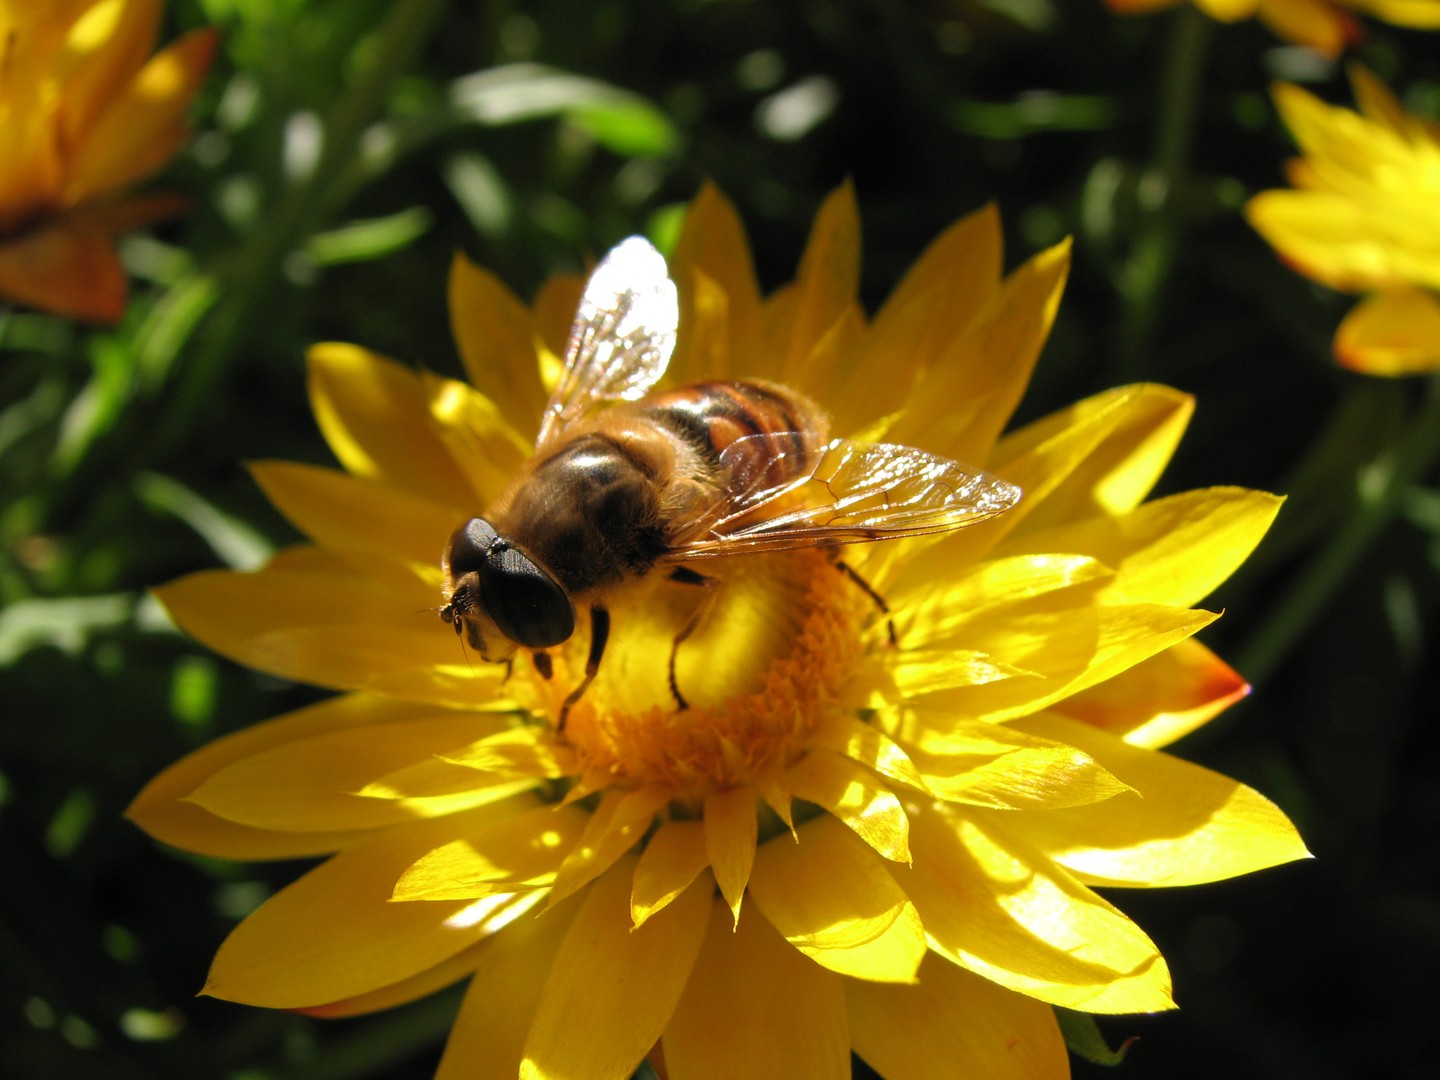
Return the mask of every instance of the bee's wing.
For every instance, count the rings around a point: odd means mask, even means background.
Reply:
[[[739,447],[751,437],[735,442],[719,458],[734,469],[726,502],[691,539],[678,543],[664,558],[672,561],[882,540],[944,532],[986,520],[1017,504],[1022,490],[999,477],[908,446],[837,439],[808,452],[801,449],[770,454],[769,461],[798,454],[790,469],[751,469],[759,475],[743,476],[743,461],[752,458]],[[765,481],[779,471],[789,472],[791,479],[773,484]],[[794,439],[792,445],[801,446],[804,439]]]
[[[678,298],[663,258],[643,237],[634,236],[614,247],[596,266],[585,286],[567,346],[563,373],[545,408],[536,445],[544,445],[600,401],[634,401],[645,395],[665,371],[672,353],[679,319]]]

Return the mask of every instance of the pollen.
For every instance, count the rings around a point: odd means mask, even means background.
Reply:
[[[792,763],[805,752],[810,733],[836,701],[863,653],[875,642],[879,609],[825,552],[805,551],[734,560],[733,567],[720,567],[711,587],[699,587],[663,582],[612,608],[613,632],[599,676],[570,712],[563,735],[577,755],[580,775],[592,786],[669,788],[676,803],[694,805],[711,793],[753,783],[757,776]],[[558,696],[583,669],[586,643],[568,647],[551,680],[549,712],[558,715]],[[692,619],[695,627],[676,652],[675,683],[687,706],[680,708],[668,676],[673,643]]]

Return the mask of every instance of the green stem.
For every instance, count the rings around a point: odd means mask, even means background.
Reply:
[[[1328,544],[1316,553],[1263,622],[1237,652],[1236,666],[1247,679],[1260,684],[1275,670],[1343,586],[1352,568],[1393,518],[1404,494],[1440,460],[1440,375],[1432,378],[1423,405],[1388,457],[1382,456],[1361,474],[1355,509],[1337,530]]]
[[[1149,214],[1139,230],[1119,279],[1123,300],[1115,374],[1120,382],[1134,381],[1146,372],[1161,305],[1185,228],[1174,199],[1188,178],[1188,164],[1201,98],[1205,58],[1212,28],[1210,19],[1186,4],[1174,12],[1159,87],[1161,109],[1154,128],[1152,160],[1140,182],[1137,198]]]
[[[369,63],[326,116],[323,147],[313,172],[285,194],[233,264],[242,268],[241,274],[219,291],[223,296],[185,369],[167,410],[164,422],[146,450],[145,461],[159,460],[185,439],[208,405],[213,389],[236,358],[236,340],[252,326],[259,307],[279,276],[283,258],[339,211],[350,188],[339,183],[366,129],[383,110],[390,85],[409,67],[445,6],[445,0],[398,0],[373,36],[377,43]]]

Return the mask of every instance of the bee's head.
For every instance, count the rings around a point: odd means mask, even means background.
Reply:
[[[500,536],[488,521],[475,517],[454,532],[442,561],[449,586],[447,602],[440,612],[441,618],[462,634],[487,662],[510,659],[518,646],[533,649],[549,648],[570,639],[576,625],[573,605],[562,587],[543,568]]]

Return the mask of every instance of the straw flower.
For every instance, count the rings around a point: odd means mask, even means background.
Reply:
[[[1274,98],[1304,157],[1290,162],[1288,173],[1294,190],[1266,191],[1251,199],[1245,211],[1251,224],[1295,269],[1334,289],[1368,295],[1342,322],[1334,342],[1335,357],[1345,366],[1372,374],[1400,375],[1440,368],[1440,125],[1406,113],[1388,90],[1368,71],[1356,65],[1349,71],[1360,112],[1329,106],[1295,85],[1279,85]]]
[[[1331,57],[1338,56],[1346,46],[1360,40],[1363,35],[1356,14],[1368,15],[1399,26],[1427,29],[1440,29],[1440,4],[1433,0],[1193,0],[1196,7],[1215,20],[1228,23],[1250,18],[1259,18],[1277,35],[1295,44],[1311,47]],[[1173,6],[1182,0],[1105,0],[1113,11],[1125,14],[1137,14]]]
[[[793,284],[762,297],[734,209],[712,189],[693,203],[669,270],[680,291],[680,331],[664,387],[711,379],[769,379],[824,403],[833,435],[910,446],[976,465],[1024,491],[1017,504],[958,530],[839,549],[803,548],[704,561],[721,585],[704,591],[651,572],[605,593],[612,629],[594,680],[559,720],[591,650],[587,619],[541,662],[521,648],[508,665],[486,663],[435,614],[449,599],[440,556],[457,527],[489,507],[528,458],[556,381],[582,283],[556,279],[526,308],[489,273],[458,259],[449,298],[469,384],[414,371],[350,345],[322,345],[311,353],[310,384],[317,421],[345,471],[271,461],[253,467],[266,493],[309,539],[256,573],[201,572],[158,591],[183,629],[242,664],[343,691],[339,697],[219,740],[165,771],[136,799],[129,816],[154,836],[184,849],[240,859],[330,856],[243,921],[219,950],[205,992],[233,1001],[339,1017],[394,1006],[469,976],[440,1077],[625,1078],[647,1057],[668,1077],[849,1077],[852,1050],[886,1077],[1066,1077],[1069,1065],[1051,1004],[1102,1014],[1172,1009],[1170,974],[1154,943],[1096,888],[1209,883],[1306,855],[1287,818],[1255,790],[1160,751],[1247,692],[1238,675],[1192,636],[1217,616],[1192,607],[1241,563],[1273,519],[1276,497],[1223,487],[1145,500],[1187,424],[1192,400],[1163,386],[1124,386],[1004,434],[1048,331],[1067,275],[1068,244],[1043,252],[1002,276],[998,215],[988,208],[960,220],[933,243],[872,319],[856,303],[860,223],[846,187],[823,205]]]
[[[127,283],[113,246],[117,235],[176,212],[183,204],[170,197],[129,197],[123,192],[164,165],[188,137],[184,115],[209,66],[217,36],[210,28],[189,33],[151,57],[163,0],[0,0],[0,205],[0,297],[69,317],[115,322],[123,313]]]

